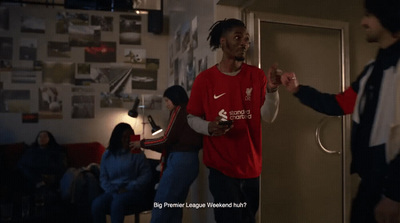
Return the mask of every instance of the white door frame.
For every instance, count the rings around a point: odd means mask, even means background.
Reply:
[[[348,23],[340,21],[336,21],[319,19],[284,15],[261,12],[249,12],[243,9],[242,14],[242,18],[245,22],[248,30],[250,34],[251,42],[254,43],[250,48],[250,52],[247,57],[249,64],[252,64],[261,68],[261,41],[260,30],[261,22],[267,22],[278,23],[288,25],[292,25],[339,30],[341,34],[341,91],[344,91],[350,84],[349,47],[349,32]],[[350,128],[351,120],[348,115],[343,117],[342,122],[343,127],[342,136],[343,140],[342,147],[344,152],[341,154],[342,158],[342,192],[343,190],[342,199],[342,217],[343,215],[342,223],[346,223],[349,221],[351,197],[350,165]],[[258,222],[261,222],[261,214],[262,210],[259,210],[258,218]],[[260,208],[261,206],[261,200],[260,202]]]

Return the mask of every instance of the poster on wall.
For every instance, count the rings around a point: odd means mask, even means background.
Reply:
[[[187,91],[190,91],[193,85],[194,81],[196,77],[196,62],[194,57],[192,60],[187,61],[186,68],[187,81],[186,88]]]
[[[30,111],[30,91],[28,90],[10,90],[0,89],[0,112],[3,113],[29,113]]]
[[[108,67],[92,67],[91,65],[90,69],[90,73],[88,77],[90,79],[95,83],[102,83],[109,84],[110,80],[109,78],[113,78],[111,73],[110,72],[110,68]],[[79,76],[83,76],[85,75],[81,75]]]
[[[21,16],[21,32],[28,33],[45,33],[46,28],[45,25],[45,20],[43,19],[31,16]]]
[[[191,27],[191,38],[192,48],[194,48],[194,49],[198,47],[198,25],[197,16],[192,20]]]
[[[188,51],[192,48],[191,41],[191,24],[189,22],[185,22],[182,27],[181,31],[182,33],[181,46],[181,50],[184,52]]]
[[[58,12],[56,16],[56,23],[55,27],[57,35],[58,34],[67,34],[69,29],[69,26],[72,25],[88,26],[89,24],[89,15],[87,14],[80,13],[62,12]]]
[[[112,32],[113,30],[113,20],[114,18],[110,16],[104,16],[96,15],[92,15],[91,18],[91,25],[94,26],[99,26],[101,27],[101,31],[108,32]]]
[[[94,82],[94,80],[90,75],[91,64],[87,63],[78,63],[77,66],[77,70],[75,74],[75,85],[80,86],[87,86]]]
[[[77,47],[95,46],[99,46],[100,44],[101,35],[100,26],[95,26],[75,25],[69,25],[68,29],[69,37],[69,42],[70,46]]]
[[[0,37],[0,60],[12,60],[13,50],[13,39],[10,37]]]
[[[163,96],[161,95],[147,94],[143,94],[142,97],[142,101],[141,105],[143,105],[145,110],[161,110],[162,108],[162,104]]]
[[[68,42],[61,42],[49,41],[47,45],[47,56],[50,57],[66,58],[70,58],[71,56],[71,48]]]
[[[157,90],[157,70],[147,69],[138,69],[134,68],[136,69],[132,69],[131,74],[132,82],[131,80],[132,85],[132,89],[136,89],[153,90]]]
[[[145,64],[146,62],[146,50],[144,49],[125,49],[124,52],[124,56],[126,59],[125,63],[140,64]]]
[[[0,71],[10,71],[12,68],[12,61],[8,60],[0,60]]]
[[[122,93],[118,95],[108,92],[101,92],[100,95],[100,107],[103,108],[123,108],[127,106],[125,104],[129,103],[130,104],[134,103],[135,99],[139,96],[137,94],[127,93]]]
[[[198,62],[198,71],[197,75],[203,71],[207,69],[207,56],[203,58],[201,58]]]
[[[37,41],[36,39],[28,38],[22,38],[20,39],[19,58],[21,60],[36,60],[37,56]]]
[[[1,7],[0,5],[0,31],[5,31],[9,30],[9,9],[5,7]]]
[[[120,15],[120,28],[119,43],[122,44],[140,45],[141,43],[141,26],[142,22],[141,20],[141,16],[125,15]]]
[[[39,118],[39,114],[37,113],[22,113],[21,117],[22,119],[22,123],[38,123]]]
[[[40,71],[37,71],[25,69],[14,69],[13,71],[12,69],[11,82],[11,83],[28,84],[35,84],[37,81],[38,76],[40,76]]]
[[[116,62],[116,42],[102,42],[98,45],[100,46],[95,46],[85,47],[85,62],[96,62],[107,63]]]
[[[94,110],[95,99],[94,95],[88,95],[80,94],[78,95],[73,95],[71,100],[72,106],[71,118],[74,119],[90,119],[95,117],[95,108]]]
[[[64,84],[74,84],[75,68],[75,64],[72,62],[62,62],[44,61],[42,67],[42,81],[43,83]]]
[[[53,86],[41,86],[38,91],[39,95],[38,100],[39,106],[39,119],[62,119],[62,109],[63,109],[61,97],[60,93],[61,93],[57,87]]]
[[[119,97],[118,97],[113,94],[109,92],[101,92],[100,95],[100,107],[103,108],[122,108],[123,106],[123,100]]]
[[[126,64],[113,64],[106,67],[92,67],[90,75],[97,83],[105,83],[109,84],[109,92],[117,96],[123,93],[131,93],[131,89],[129,86],[129,80],[130,74],[132,67]]]
[[[181,60],[178,58],[176,58],[174,62],[174,75],[173,73],[174,77],[174,85],[178,85],[180,84],[179,81],[179,71]]]
[[[146,69],[158,70],[160,65],[159,63],[159,59],[147,58],[146,61]]]
[[[180,51],[181,47],[181,28],[179,25],[175,32],[174,39],[174,43],[173,43],[175,47],[174,46],[174,51],[173,55],[177,55]]]

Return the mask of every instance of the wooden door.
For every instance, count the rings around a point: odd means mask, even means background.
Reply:
[[[280,107],[278,116],[273,124],[263,124],[263,169],[261,177],[261,203],[260,210],[261,222],[272,223],[276,222],[283,223],[337,223],[346,221],[348,200],[346,194],[348,173],[347,166],[348,129],[349,123],[348,117],[329,117],[319,113],[303,105],[281,86],[280,93]],[[254,26],[255,42],[255,60],[265,72],[274,62],[278,62],[280,68],[285,71],[294,71],[301,84],[310,85],[324,92],[336,93],[343,90],[348,81],[347,66],[347,52],[345,43],[347,27],[344,23],[262,14],[255,14]]]

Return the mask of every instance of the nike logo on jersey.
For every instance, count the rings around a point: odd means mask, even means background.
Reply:
[[[219,95],[215,95],[214,93],[214,99],[217,99],[221,97],[227,93],[223,93]]]

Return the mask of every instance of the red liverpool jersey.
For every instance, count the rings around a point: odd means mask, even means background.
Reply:
[[[218,115],[228,120],[232,120],[234,127],[223,136],[204,136],[203,141],[203,161],[206,166],[217,169],[228,176],[236,178],[254,178],[260,175],[262,166],[261,147],[261,117],[260,110],[265,98],[267,80],[263,71],[256,67],[243,63],[240,71],[236,76],[231,76],[221,73],[216,65],[200,73],[194,82],[187,108],[188,113],[196,116],[203,117],[208,121],[214,121]]]

